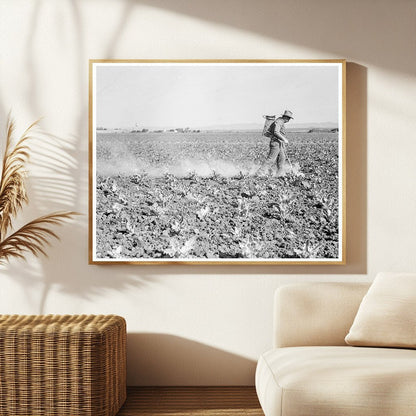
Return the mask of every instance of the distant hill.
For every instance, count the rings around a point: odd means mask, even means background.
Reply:
[[[287,128],[291,127],[300,129],[333,129],[338,128],[338,123],[336,122],[319,122],[315,123],[289,123]]]
[[[221,124],[196,127],[192,127],[191,130],[197,129],[204,131],[262,131],[264,126],[263,121],[259,123],[239,123]],[[338,128],[338,122],[326,122],[304,123],[289,122],[286,126],[287,131],[306,131],[319,129],[330,130]],[[110,128],[100,127],[96,129],[102,133],[119,131],[120,132],[129,132],[133,130],[139,130],[143,131],[143,127],[127,128]],[[174,128],[170,126],[166,127],[157,127],[149,126],[144,130],[153,131],[162,131],[160,130],[168,131]]]
[[[203,126],[202,125],[201,130],[217,130],[221,131],[234,130],[240,131],[255,130],[262,130],[263,128],[263,124],[261,123],[236,123],[234,124],[219,124],[215,125]]]
[[[335,133],[339,132],[339,130],[336,126],[336,128],[313,128],[308,130],[309,133],[329,132]]]
[[[201,127],[202,130],[222,130],[220,131],[229,130],[245,130],[243,131],[252,130],[262,130],[264,125],[263,123],[242,123],[238,124],[228,124],[214,125]],[[338,128],[338,122],[327,122],[305,123],[298,123],[290,122],[286,126],[287,130],[305,130],[307,131],[313,129],[333,129]]]

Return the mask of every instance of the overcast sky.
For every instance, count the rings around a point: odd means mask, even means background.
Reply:
[[[161,65],[125,64],[107,64],[95,64],[96,72],[95,80],[96,126],[111,128],[175,128],[179,127],[206,128],[230,124],[263,123],[262,114],[280,115],[286,108],[294,113],[293,123],[339,122],[339,85],[341,65],[279,65],[213,64],[209,65],[195,64],[165,64]]]

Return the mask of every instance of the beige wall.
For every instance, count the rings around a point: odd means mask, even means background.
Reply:
[[[7,313],[116,313],[126,317],[128,324],[128,375],[130,384],[252,384],[255,362],[259,354],[271,346],[272,293],[281,284],[304,281],[361,281],[373,279],[378,271],[414,271],[416,267],[416,116],[416,25],[416,2],[409,0],[373,1],[295,0],[289,1],[203,0],[1,0],[0,5],[0,122],[3,132],[7,113],[11,108],[21,129],[37,118],[44,117],[40,125],[49,134],[33,145],[30,186],[31,204],[23,219],[58,209],[74,209],[85,214],[74,223],[59,230],[63,240],[49,249],[49,259],[29,259],[28,263],[15,261],[0,270],[0,312]],[[87,265],[88,153],[88,58],[346,58],[348,62],[347,162],[348,176],[348,264],[344,266],[319,267],[163,266],[159,267],[91,266]]]

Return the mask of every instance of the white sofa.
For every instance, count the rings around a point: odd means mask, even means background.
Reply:
[[[256,390],[265,416],[411,416],[416,415],[416,350],[410,349],[362,347],[349,346],[343,341],[352,324],[362,299],[369,288],[369,284],[349,283],[312,283],[285,286],[278,289],[275,294],[274,321],[274,348],[261,356],[258,362],[256,373]]]

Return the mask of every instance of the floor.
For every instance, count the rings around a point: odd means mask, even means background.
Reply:
[[[242,387],[128,387],[127,400],[117,416],[140,416],[144,415],[151,416],[232,416],[264,416],[259,404],[254,387]]]

